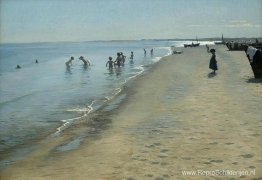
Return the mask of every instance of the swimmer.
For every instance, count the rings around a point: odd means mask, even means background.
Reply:
[[[17,65],[16,69],[21,69],[21,66],[19,65]]]

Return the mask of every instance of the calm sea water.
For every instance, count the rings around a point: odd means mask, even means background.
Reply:
[[[162,41],[146,40],[144,41],[121,41],[99,42],[59,43],[6,44],[1,44],[0,47],[0,130],[0,153],[9,150],[38,137],[52,133],[59,132],[66,123],[76,120],[99,108],[106,100],[112,98],[121,91],[121,86],[131,78],[143,72],[147,67],[170,53],[170,46],[180,46],[189,42],[175,41]],[[112,69],[112,71],[105,67],[108,57],[112,56],[115,60],[117,52],[123,52],[127,57],[126,62],[124,67]],[[91,62],[91,67],[85,68],[80,60],[77,59],[82,55]],[[73,64],[70,68],[65,67],[65,63],[71,56],[75,57]],[[134,53],[134,58],[133,62],[128,61],[132,50]],[[150,55],[150,48],[154,48],[154,52],[153,56]],[[144,56],[144,47],[147,51],[147,56]],[[16,69],[18,63],[22,68]],[[39,63],[35,63],[36,58]],[[201,42],[204,44],[209,42]]]

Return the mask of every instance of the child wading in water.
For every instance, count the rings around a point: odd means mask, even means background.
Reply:
[[[214,71],[218,70],[217,65],[216,57],[215,53],[215,49],[210,49],[210,51],[212,54],[212,56],[210,60],[209,67],[209,68],[213,70],[213,72],[211,73],[215,74],[216,72]]]
[[[133,60],[134,56],[133,51],[132,51],[130,56],[130,60]]]
[[[114,60],[114,64],[118,66],[119,68],[121,66],[122,58],[121,59],[121,54],[119,53],[117,53],[117,57],[115,61]]]
[[[72,62],[74,59],[73,55],[69,60],[65,63],[68,68],[70,65],[72,65]],[[37,63],[38,63],[37,59],[36,62]]]
[[[80,56],[79,59],[83,61],[85,67],[86,66],[90,66],[90,62],[86,59],[85,60],[83,56]]]
[[[108,64],[109,65],[109,69],[112,69],[114,64],[114,60],[113,62],[112,57],[109,57],[109,60],[106,64],[106,68]]]

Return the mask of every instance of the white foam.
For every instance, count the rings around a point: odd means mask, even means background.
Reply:
[[[162,57],[164,57],[172,54],[172,50],[171,47],[160,47],[157,49],[163,49],[168,50],[168,53]],[[161,58],[160,56],[160,58],[159,61]]]
[[[69,126],[73,121],[78,120],[82,118],[87,116],[90,112],[91,114],[91,110],[92,112],[93,110],[92,104],[93,105],[95,101],[91,101],[93,102],[91,104],[84,108],[75,108],[66,110],[66,111],[71,112],[87,112],[85,113],[81,116],[69,119],[65,119],[60,121],[64,123],[59,127],[58,126],[56,133],[55,131],[54,135],[59,135],[60,133],[61,132]]]
[[[90,111],[90,107],[88,106],[86,107],[80,108],[76,108],[65,110],[68,112],[89,112]]]
[[[145,67],[144,69],[143,65],[141,65],[137,67],[134,68],[140,70],[139,72],[132,76],[128,78],[128,80],[132,79],[143,73],[145,71]]]

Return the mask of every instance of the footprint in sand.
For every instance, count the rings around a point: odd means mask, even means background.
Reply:
[[[161,166],[165,166],[169,164],[165,162],[163,162],[162,161]]]
[[[242,157],[247,158],[251,158],[255,155],[249,154],[243,154],[245,155],[239,155]]]
[[[170,150],[167,149],[161,149],[160,152],[162,153],[164,153]]]
[[[150,163],[152,164],[159,164],[161,162],[157,161],[153,161],[153,162]]]
[[[249,166],[248,168],[253,169],[257,168],[254,166]]]
[[[143,158],[137,160],[141,161],[147,161],[147,159]]]
[[[168,156],[168,154],[164,153],[160,153],[158,156],[158,157],[163,158],[169,157]]]
[[[224,143],[227,145],[231,145],[235,143],[233,143]]]
[[[209,162],[221,163],[224,161],[222,160],[212,160]]]
[[[208,143],[211,145],[215,145],[219,143],[217,142]]]
[[[160,146],[162,144],[160,143],[154,143],[155,146]]]
[[[187,160],[191,160],[193,158],[189,157],[182,157],[182,159]]]
[[[131,177],[127,177],[129,178],[126,178],[126,180],[135,180],[135,179]]]
[[[205,162],[202,164],[212,164],[209,162]]]
[[[145,176],[149,177],[153,177],[153,175],[152,174],[148,174]]]

